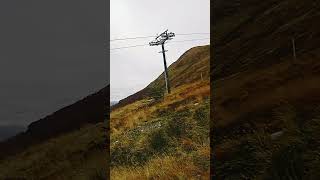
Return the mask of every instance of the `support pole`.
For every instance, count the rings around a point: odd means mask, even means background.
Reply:
[[[164,67],[165,71],[164,73],[166,88],[169,95],[171,93],[169,79],[168,71],[167,67],[166,58],[165,52],[164,43],[162,43],[162,50],[164,63]]]

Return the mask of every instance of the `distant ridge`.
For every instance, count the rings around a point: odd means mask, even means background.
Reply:
[[[16,134],[24,131],[25,129],[25,127],[17,125],[3,125],[1,126],[0,127],[0,142],[3,141],[4,141],[8,138]]]
[[[117,101],[110,101],[110,107],[117,104],[119,102]]]

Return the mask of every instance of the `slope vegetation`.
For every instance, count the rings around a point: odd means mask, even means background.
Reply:
[[[120,106],[112,110],[110,124],[111,140],[110,144],[111,170],[111,179],[170,179],[174,178],[181,179],[209,179],[210,150],[209,143],[209,98],[210,94],[209,77],[209,46],[192,48],[188,51],[169,67],[169,74],[172,85],[172,94],[164,94],[164,83],[163,74],[149,85],[143,90],[122,101]]]
[[[208,79],[210,70],[209,60],[210,58],[210,46],[202,46],[200,47],[196,47],[192,48],[183,54],[177,61],[172,64],[168,70],[169,71],[170,85],[174,88],[184,84],[191,83],[195,82],[201,79],[201,75],[204,79]],[[116,105],[113,108],[115,109],[126,105],[149,96],[151,91],[155,88],[160,87],[164,88],[164,74],[162,73],[156,80],[149,84],[146,88],[122,100]]]
[[[318,133],[320,92],[320,63],[320,49],[318,45],[320,38],[320,32],[319,13],[320,5],[318,1],[283,0],[279,1],[271,0],[264,1],[250,0],[238,1],[234,0],[228,1],[217,0],[213,6],[216,18],[213,24],[214,42],[214,55],[211,68],[212,92],[214,105],[212,111],[214,166],[215,178],[222,179],[318,179],[320,166],[317,160],[311,158],[313,155],[317,159],[319,137]],[[295,45],[296,59],[293,54],[293,45]]]

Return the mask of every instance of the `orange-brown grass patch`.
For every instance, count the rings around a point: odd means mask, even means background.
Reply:
[[[203,101],[204,98],[209,98],[210,94],[210,81],[201,81],[194,83],[180,86],[172,90],[172,93],[165,96],[163,100],[157,103],[152,103],[151,99],[144,99],[125,106],[117,109],[111,112],[111,118],[110,123],[111,131],[114,132],[121,130],[119,129],[127,130],[135,127],[137,124],[148,121],[148,120],[157,115],[157,111],[160,109],[164,109],[169,108],[175,103],[174,108],[178,109],[185,108],[189,106],[193,106],[195,103]]]

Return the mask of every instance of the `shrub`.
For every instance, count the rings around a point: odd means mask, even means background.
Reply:
[[[123,165],[139,165],[143,164],[152,156],[151,152],[146,149],[138,147],[138,146],[132,143],[128,143],[130,144],[120,145],[118,145],[112,148],[111,153],[111,161],[110,165],[112,166]]]
[[[130,147],[128,146],[119,145],[112,148],[110,156],[110,161],[111,159],[110,165],[112,166],[117,165],[121,165],[130,164],[128,160],[128,156],[129,157],[131,153],[130,151]]]
[[[164,130],[160,129],[152,132],[149,136],[149,147],[155,152],[162,152],[167,149],[167,148],[169,144],[169,140],[170,140],[168,136]]]
[[[193,116],[193,117],[197,122],[197,123],[199,126],[209,128],[210,119],[209,114],[210,116],[209,112],[209,108],[207,106],[203,106],[203,107],[198,108],[195,112]]]
[[[174,116],[170,117],[167,123],[166,128],[167,134],[172,137],[180,138],[184,136],[187,136],[191,131],[193,125],[192,122],[189,121],[188,117],[190,116],[190,112],[186,110],[185,111],[181,111],[176,113]]]
[[[194,141],[196,141],[201,144],[206,143],[208,140],[209,142],[210,126],[210,121],[209,106],[202,106],[195,111],[193,115],[193,119],[195,120],[196,124],[193,128],[192,136],[193,136]]]
[[[163,100],[165,93],[165,92],[164,88],[159,86],[154,86],[156,87],[150,88],[149,95],[151,97],[156,101],[160,101]]]

